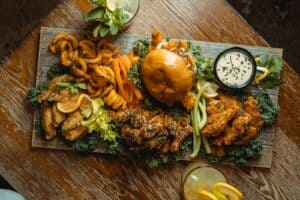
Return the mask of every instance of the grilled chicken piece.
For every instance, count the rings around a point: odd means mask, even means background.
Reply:
[[[62,90],[57,90],[57,83],[60,82],[70,82],[74,81],[74,78],[72,76],[66,75],[60,75],[62,76],[57,76],[53,78],[49,84],[48,89],[46,90],[40,95],[39,100],[40,103],[44,101],[55,101],[54,97],[58,98],[57,97],[57,94],[53,94],[51,93],[56,93]],[[63,96],[61,95],[66,95],[66,92],[69,91],[70,94],[70,91],[69,90],[62,92],[60,96],[61,97]]]
[[[180,146],[185,139],[191,134],[192,134],[193,130],[194,129],[190,126],[186,126],[188,127],[183,127],[178,129],[174,140],[172,142],[170,147],[170,151],[173,152],[177,152],[179,150]]]
[[[41,116],[42,126],[46,134],[46,139],[49,140],[56,136],[57,132],[56,133],[56,129],[53,125],[53,115],[51,105],[50,107],[47,103],[43,103],[41,106]]]
[[[65,101],[69,100],[72,96],[72,94],[70,90],[68,89],[60,89],[62,90],[57,90],[50,93],[47,98],[47,101],[52,102]]]
[[[84,117],[79,110],[75,112],[70,114],[67,118],[63,123],[62,128],[62,135],[68,140],[73,141],[75,140],[86,133],[87,131],[87,127],[81,125],[81,121],[85,118]]]
[[[141,109],[128,109],[130,110],[116,112],[116,113],[111,112],[112,121],[120,122],[124,122],[127,124],[122,127],[121,131],[121,135],[125,140],[131,144],[131,150],[136,152],[141,151],[150,151],[154,150],[161,154],[165,154],[169,152],[174,152],[178,151],[180,146],[184,139],[192,133],[193,129],[190,125],[190,121],[186,117],[182,117],[178,122],[174,120],[171,116],[159,110],[155,111],[149,111]]]
[[[66,118],[66,114],[61,112],[57,109],[57,103],[54,103],[52,106],[53,119],[53,123],[51,123],[55,126],[53,127],[58,127]]]
[[[63,134],[66,139],[70,141],[73,141],[86,134],[88,130],[87,127],[83,126],[77,126],[77,127],[67,132],[66,132]]]
[[[158,136],[150,140],[147,140],[143,142],[143,150],[145,149],[149,151],[150,150],[154,150],[154,149],[158,150],[161,149],[161,148],[164,144],[168,142],[168,137],[166,132],[165,134],[161,134]]]

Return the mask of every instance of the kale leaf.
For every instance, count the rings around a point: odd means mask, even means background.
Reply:
[[[122,126],[123,126],[123,123],[117,122],[112,122],[111,125],[112,129],[116,134],[116,140],[113,142],[104,141],[106,142],[106,146],[108,153],[115,155],[119,155],[124,153],[128,148],[128,144],[126,142],[120,135]]]
[[[151,153],[141,156],[139,158],[143,163],[145,167],[150,168],[155,168],[169,163],[175,161],[179,159],[181,155],[186,155],[186,154],[191,152],[192,148],[192,138],[191,136],[187,138],[186,138],[181,145],[179,151],[175,153],[169,153],[163,156],[156,155]]]
[[[257,60],[257,64],[258,66],[267,68],[269,71],[269,73],[267,77],[259,82],[258,84],[261,88],[265,90],[274,88],[275,87],[279,86],[285,82],[279,78],[279,73],[282,69],[283,65],[283,59],[277,56],[269,56],[265,55],[267,56],[260,56],[258,62]],[[257,76],[261,75],[261,73],[258,73]]]
[[[131,66],[128,72],[128,77],[135,85],[136,86],[141,90],[144,90],[144,87],[142,81],[141,74],[140,69],[141,71],[141,66],[138,64],[136,64]]]
[[[59,64],[55,64],[57,65],[54,65],[50,67],[49,68],[47,72],[47,79],[50,80],[54,77],[60,75],[69,73],[69,68]]]
[[[273,124],[276,120],[278,115],[279,110],[279,106],[277,104],[273,103],[268,94],[264,93],[260,94],[255,94],[253,95],[254,97],[258,102],[259,107],[259,111],[263,120],[265,124],[265,125],[269,125]]]
[[[71,146],[74,150],[82,152],[86,152],[91,151],[97,148],[99,144],[100,138],[99,134],[94,132],[90,134],[87,134],[83,137],[74,141],[75,142],[70,143]]]
[[[27,99],[30,103],[32,105],[35,107],[39,106],[39,102],[38,100],[43,91],[48,89],[48,85],[49,85],[51,79],[55,76],[67,73],[68,71],[69,70],[65,67],[57,64],[58,65],[50,66],[47,72],[47,80],[44,81],[34,87],[29,89],[27,93]]]
[[[256,137],[247,144],[245,145],[239,145],[241,146],[236,145],[226,146],[225,149],[226,154],[224,157],[220,158],[215,157],[210,154],[204,154],[207,159],[212,163],[232,162],[233,162],[240,165],[244,165],[246,164],[248,160],[258,158],[261,153],[263,149],[262,140]]]
[[[138,55],[140,59],[139,58],[139,62],[135,65],[131,66],[131,67],[128,72],[128,77],[140,90],[145,91],[142,81],[141,74],[141,69],[142,63],[145,57],[148,53],[148,49],[150,44],[149,40],[138,40],[134,43],[133,48],[134,53]]]
[[[33,88],[30,88],[27,93],[27,99],[30,103],[32,105],[35,107],[37,107],[39,104],[39,97],[44,90],[48,89],[49,82],[48,80],[46,81],[40,83],[40,84]]]
[[[210,58],[203,56],[202,54],[200,45],[192,44],[189,41],[188,46],[189,44],[189,50],[195,60],[197,68],[197,78],[201,80],[202,79],[204,79],[208,81],[214,81],[215,79],[214,73],[213,70],[213,60]]]

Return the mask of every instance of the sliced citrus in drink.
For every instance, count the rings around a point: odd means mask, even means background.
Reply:
[[[218,200],[213,194],[205,190],[201,189],[200,189],[196,191],[198,192],[197,193],[196,197],[197,196],[199,200]]]
[[[221,193],[217,191],[213,190],[212,193],[213,195],[214,193],[214,195],[217,199],[218,200],[229,200],[226,196]]]
[[[220,182],[226,182],[226,180],[223,174],[217,170],[209,166],[205,166],[201,167],[198,167],[193,169],[186,175],[184,179],[183,188],[184,198],[187,200],[199,200],[199,199],[197,191],[200,190],[205,190],[209,192],[210,192],[215,183]]]
[[[65,101],[58,102],[57,105],[57,109],[61,112],[65,113],[69,113],[73,112],[79,108],[81,105],[83,101],[84,103],[84,109],[86,110],[87,108],[87,104],[90,104],[90,108],[91,106],[91,101],[90,97],[86,94],[74,94],[76,95],[71,95],[73,96],[69,99]],[[84,111],[88,114],[89,112],[89,111]],[[92,112],[91,110],[90,113]]]
[[[109,10],[113,11],[118,8],[121,8],[123,3],[124,3],[124,0],[105,0],[105,5]]]
[[[228,198],[230,200],[243,200],[243,195],[241,191],[240,191],[236,188],[226,183],[222,182],[218,182],[213,186],[213,190],[214,190],[222,194]]]

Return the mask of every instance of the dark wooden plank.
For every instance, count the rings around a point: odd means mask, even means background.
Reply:
[[[186,166],[186,162],[180,162],[153,170],[146,170],[140,164],[130,159],[116,159],[106,156],[91,154],[80,154],[72,152],[32,149],[31,144],[31,139],[33,124],[33,109],[25,102],[27,88],[34,85],[37,66],[37,56],[40,27],[35,29],[5,63],[0,68],[0,172],[3,177],[28,199],[181,199],[181,174]],[[282,199],[297,200],[300,195],[300,177],[299,173],[300,163],[299,135],[300,125],[300,108],[298,102],[300,102],[300,77],[287,65],[283,70],[282,77],[286,83],[280,88],[279,99],[281,110],[274,140],[272,169],[246,168],[240,168],[232,166],[218,166],[229,182],[237,186],[245,193],[246,199]],[[249,45],[267,46],[266,42],[229,6],[225,0],[141,0],[141,9],[131,27],[124,32],[133,35],[144,35],[151,32],[155,28],[159,29],[175,38],[182,38],[206,41],[235,43]],[[73,0],[65,0],[42,22],[41,26],[56,27],[74,29],[85,29],[86,25],[82,19],[83,14]]]

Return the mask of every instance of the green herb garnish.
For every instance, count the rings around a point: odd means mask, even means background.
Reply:
[[[91,151],[97,148],[99,144],[100,138],[98,133],[90,133],[92,134],[87,134],[83,137],[74,141],[75,142],[70,143],[71,146],[74,150],[82,152],[86,152]]]
[[[258,62],[257,60],[257,64],[258,66],[267,68],[269,71],[269,73],[267,77],[259,82],[258,84],[261,88],[265,90],[267,89],[271,89],[280,85],[284,83],[284,81],[280,79],[279,74],[279,73],[282,69],[283,65],[283,59],[277,56],[262,56],[258,57],[260,58]],[[261,74],[259,73],[258,73],[257,77]]]
[[[197,68],[197,78],[200,80],[204,79],[208,81],[214,81],[215,79],[215,77],[213,71],[213,60],[202,55],[200,45],[191,44],[189,41],[189,50],[196,62]],[[224,68],[223,70],[225,70]]]
[[[30,103],[31,105],[35,106],[35,107],[39,105],[39,97],[42,93],[44,90],[48,89],[49,81],[47,80],[43,82],[42,82],[35,87],[34,88],[30,88],[27,93],[27,99]]]
[[[94,37],[101,36],[99,37],[104,37],[108,34],[115,35],[119,32],[122,27],[129,18],[130,16],[122,8],[118,8],[112,11],[107,8],[103,0],[92,0],[90,1],[94,4],[95,8],[88,13],[84,18],[86,22],[90,21],[94,21],[99,22],[99,23],[93,31],[93,32]]]
[[[278,115],[279,110],[279,106],[277,104],[273,103],[268,94],[253,94],[254,98],[258,101],[259,109],[260,114],[261,112],[261,116],[265,124],[265,125],[269,125],[273,124],[276,120]]]

